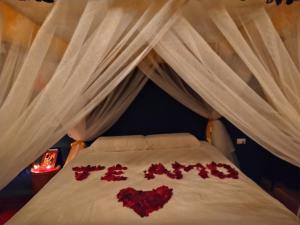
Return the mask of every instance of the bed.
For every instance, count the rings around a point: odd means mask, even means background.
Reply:
[[[97,224],[110,225],[175,224],[230,225],[278,225],[294,225],[299,224],[298,218],[280,203],[267,194],[233,165],[213,147],[206,142],[198,141],[194,136],[187,134],[170,134],[168,135],[134,136],[120,137],[103,137],[96,140],[90,147],[83,151],[70,163],[65,167],[21,210],[6,224],[12,224],[49,225],[47,224],[74,225],[81,224],[88,225]],[[154,172],[154,178],[145,176],[154,170],[150,169],[152,164],[162,164],[168,171],[172,171],[172,165],[176,162],[181,165],[201,165],[205,167],[212,162],[221,163],[228,166],[238,173],[238,178],[221,178],[210,173],[208,178],[204,178],[197,174],[200,170],[193,169],[189,170],[181,170],[183,176],[179,179],[171,179],[166,173]],[[160,201],[164,203],[147,215],[142,216],[126,204],[120,193],[127,193],[129,189],[134,192],[150,198],[158,195],[153,195],[162,186],[168,195],[162,194]],[[86,178],[77,181],[74,176],[76,169],[88,165],[95,166],[99,164],[98,171],[90,172]],[[108,172],[107,168],[118,165],[124,169],[116,173],[116,177],[127,177],[123,180],[109,181],[104,179]],[[220,172],[227,172],[220,167]],[[105,169],[99,167],[105,165]]]

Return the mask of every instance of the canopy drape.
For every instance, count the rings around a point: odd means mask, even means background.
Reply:
[[[144,86],[148,79],[136,68],[132,73],[123,80],[97,107],[74,127],[68,131],[68,136],[78,141],[84,141],[93,140],[98,137],[110,128],[121,116],[126,110]]]
[[[131,77],[133,69],[140,65],[151,50],[155,51],[176,73],[198,96],[193,98],[171,73],[166,77],[159,61],[151,63],[157,82],[163,77],[169,91],[176,98],[186,99],[185,104],[193,110],[208,117],[209,113],[199,107],[199,95],[213,108],[273,154],[295,165],[300,167],[300,107],[299,44],[300,36],[299,5],[281,12],[268,7],[259,1],[234,2],[230,0],[216,1],[194,0],[158,0],[154,1],[140,0],[83,0],[75,3],[71,0],[58,0],[37,33],[29,49],[23,46],[19,54],[1,54],[2,71],[0,79],[5,80],[1,85],[0,124],[0,154],[1,168],[0,188],[5,186],[18,172],[33,161],[90,113],[101,113],[102,107],[97,111],[96,106],[114,103],[109,96],[126,82],[134,82]],[[143,80],[138,80],[137,86],[142,87]],[[1,39],[1,50],[6,42]]]
[[[0,93],[0,108],[8,95],[17,76],[24,60],[30,47],[33,38],[34,28],[30,22],[30,21],[23,18],[17,18],[17,21],[12,29],[14,29],[14,33],[19,33],[23,34],[26,33],[26,35],[15,35],[12,40],[8,41],[3,39],[1,46],[0,52],[1,56],[0,69],[1,67],[0,76],[0,82],[1,86]],[[3,26],[3,22],[0,22],[0,26]]]
[[[66,133],[97,106],[128,75],[147,54],[175,21],[179,14],[179,10],[184,2],[180,0],[172,1],[124,1],[120,0],[112,1],[80,1],[81,4],[73,4],[72,0],[57,2],[38,32],[19,73],[8,95],[0,109],[0,140],[1,151],[0,158],[2,171],[0,182],[0,187],[4,186],[22,169],[29,164]],[[53,73],[46,77],[48,81],[38,94],[33,96],[32,89],[42,67],[53,62]],[[55,36],[62,35],[66,32],[65,39],[69,38],[69,42],[62,57],[58,55],[51,54]],[[76,7],[75,11],[72,7]]]
[[[242,36],[238,28],[228,13],[224,8],[215,9],[211,19],[214,20],[221,15],[225,15],[225,18],[220,18],[219,22],[225,22],[227,17],[231,19],[228,23],[234,26],[229,29],[232,39],[236,34],[240,39],[236,43],[244,43],[246,46],[237,53],[242,55],[249,50],[249,57],[240,58],[248,62],[252,58],[258,65],[250,67],[250,62],[248,67],[253,70],[253,74],[263,89],[269,101],[273,98],[280,110],[272,105],[261,97],[234,71],[228,66],[197,31],[183,18],[173,26],[170,32],[164,36],[155,48],[158,54],[200,95],[221,114],[227,118],[247,134],[259,143],[268,149],[274,154],[287,161],[299,166],[300,155],[299,148],[299,138],[295,138],[298,135],[293,123],[289,123],[288,115],[293,116],[294,111],[291,106],[286,100],[284,94],[278,90],[278,85],[270,78],[268,83],[262,82],[268,75],[261,79],[257,78],[262,75],[254,70],[262,68],[261,72],[265,72],[260,64],[259,60],[251,50],[249,45],[246,45],[246,41]],[[277,96],[268,95],[268,94],[277,90],[276,94],[280,95],[285,100],[280,107]],[[299,120],[294,114],[294,123],[297,124]],[[260,17],[253,17],[253,21],[256,19]],[[223,29],[225,25],[218,27]],[[286,146],[290,149],[286,152]]]
[[[236,163],[237,163],[234,155],[234,146],[224,126],[221,121],[216,120],[221,116],[216,112],[196,93],[166,64],[161,61],[158,63],[159,58],[157,56],[154,60],[154,54],[149,54],[138,66],[138,68],[134,71],[140,71],[135,81],[125,82],[118,87],[90,114],[77,125],[75,127],[68,131],[68,135],[77,141],[83,141],[92,140],[104,133],[107,129],[111,127],[129,106],[142,88],[147,80],[147,78],[151,80],[172,97],[199,115],[212,121],[208,124],[213,126],[212,135],[212,144],[216,147],[228,158]],[[136,84],[141,79],[143,82]]]
[[[212,137],[211,143],[229,159],[236,164],[238,164],[234,154],[235,149],[228,133],[222,122],[218,120],[221,116],[215,111],[195,92],[176,74],[174,70],[166,64],[163,60],[158,57],[153,57],[154,53],[140,63],[139,67],[147,76],[150,79],[163,90],[179,102],[185,106],[199,115],[210,120],[207,126],[212,126]]]

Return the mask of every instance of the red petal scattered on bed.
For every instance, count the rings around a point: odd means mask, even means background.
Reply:
[[[120,191],[117,195],[119,202],[123,202],[123,206],[126,207],[133,209],[136,213],[142,217],[149,216],[149,214],[162,208],[169,201],[173,194],[173,189],[170,188],[166,186],[161,186],[157,188],[150,191],[135,190],[135,189],[130,187],[120,190]]]

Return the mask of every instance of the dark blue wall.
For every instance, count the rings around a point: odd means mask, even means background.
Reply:
[[[207,121],[208,120],[199,116],[179,103],[158,87],[152,82],[149,80],[145,86],[127,110],[113,127],[104,134],[105,136],[126,135],[133,135],[140,134],[144,135],[166,133],[174,133],[187,132],[191,133],[203,141],[205,138],[205,132]]]
[[[245,174],[258,183],[260,183],[262,178],[266,178],[274,183],[283,183],[287,186],[293,189],[300,189],[300,168],[292,165],[276,157],[255,142],[224,118],[222,120],[228,131],[235,146],[237,156],[240,163],[240,167]],[[246,145],[237,145],[236,140],[238,138],[246,138]]]

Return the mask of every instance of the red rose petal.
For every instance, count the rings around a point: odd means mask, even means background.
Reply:
[[[105,169],[105,167],[100,165],[96,166],[92,166],[88,165],[89,166],[73,167],[72,169],[75,173],[75,179],[79,181],[86,179],[90,174],[90,172],[99,171]]]
[[[233,168],[229,165],[220,163],[216,164],[217,163],[213,162],[209,164],[207,164],[207,168],[210,170],[212,175],[217,177],[221,179],[227,178],[238,179],[238,172]],[[219,168],[217,167],[226,169],[228,173],[226,174],[225,174],[217,169]]]
[[[169,201],[173,194],[173,190],[170,188],[166,186],[161,186],[157,188],[150,191],[138,191],[133,188],[129,187],[121,190],[120,191],[117,195],[118,200],[119,202],[123,202],[123,206],[126,207],[133,209],[136,213],[142,217],[149,216],[149,214],[162,208]]]
[[[116,165],[108,168],[108,169],[106,173],[102,178],[101,176],[101,180],[105,180],[110,182],[111,181],[118,181],[127,180],[127,177],[123,176],[119,176],[125,173],[121,170],[127,170],[127,167],[123,167],[122,165],[118,164]]]

